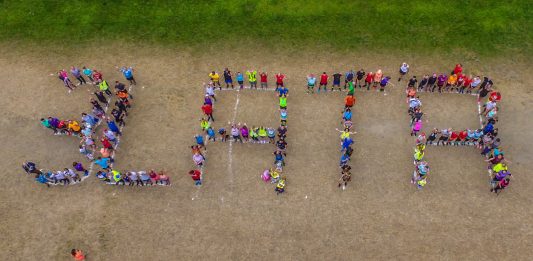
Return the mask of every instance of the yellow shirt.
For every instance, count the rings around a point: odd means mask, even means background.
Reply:
[[[220,77],[218,73],[212,74],[214,73],[210,73],[209,76],[211,79],[211,80],[216,82],[217,80],[218,82]]]
[[[71,121],[70,123],[69,121],[68,128],[71,129],[76,132],[80,131],[81,128],[80,128],[79,124],[75,121]]]
[[[455,84],[457,81],[457,77],[458,79],[457,75],[450,75],[448,79],[448,83],[451,84]]]

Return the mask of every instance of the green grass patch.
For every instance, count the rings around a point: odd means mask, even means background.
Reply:
[[[295,0],[291,1],[273,0],[217,0],[143,1],[137,0],[89,1],[72,0],[68,1],[50,0],[0,0],[0,40],[18,40],[45,43],[78,44],[98,40],[126,40],[167,44],[181,44],[194,47],[224,43],[255,42],[270,46],[300,47],[327,46],[343,50],[384,49],[393,50],[443,52],[458,50],[484,55],[519,53],[529,56],[531,52],[532,7],[529,1],[478,0],[474,1],[437,1],[419,0],[401,1]]]

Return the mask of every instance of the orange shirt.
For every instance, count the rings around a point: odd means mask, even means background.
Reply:
[[[354,105],[356,100],[354,96],[349,95],[345,97],[345,105],[348,106],[352,106]]]

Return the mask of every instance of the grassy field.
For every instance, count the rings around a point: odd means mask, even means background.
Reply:
[[[271,0],[241,1],[237,0],[214,1],[192,0],[146,2],[138,0],[122,1],[51,1],[29,0],[24,1],[2,0],[0,4],[0,39],[55,43],[57,42],[75,44],[86,43],[95,40],[131,40],[167,44],[183,44],[191,46],[203,46],[207,43],[218,44],[223,43],[236,45],[242,42],[259,42],[267,46],[329,46],[343,50],[380,49],[411,50],[446,53],[451,50],[484,55],[497,55],[514,53],[531,54],[532,10],[528,1],[505,1],[487,0],[465,1],[429,1],[425,0],[403,1],[339,1],[295,0],[291,1]]]

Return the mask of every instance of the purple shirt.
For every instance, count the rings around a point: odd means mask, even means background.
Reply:
[[[446,75],[442,75],[442,74],[438,76],[438,84],[442,84],[441,85],[445,83],[447,79],[447,76]]]
[[[249,133],[248,129],[246,128],[241,128],[240,130],[241,132],[241,134],[243,137],[247,137]]]
[[[80,70],[78,68],[75,68],[71,69],[71,74],[76,77],[76,78],[81,76]]]

